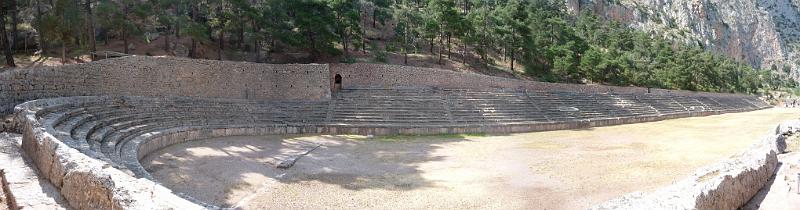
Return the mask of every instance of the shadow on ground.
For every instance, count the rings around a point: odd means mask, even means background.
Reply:
[[[444,148],[444,144],[468,141],[468,135],[410,136],[391,136],[368,138],[361,136],[324,136],[273,136],[251,137],[228,137],[210,140],[199,140],[169,147],[150,155],[141,162],[164,185],[179,192],[186,193],[198,199],[228,208],[247,199],[249,193],[268,190],[275,183],[298,184],[304,185],[319,182],[354,191],[377,189],[393,191],[403,191],[421,188],[436,187],[434,182],[421,176],[419,165],[426,162],[443,161],[447,157],[436,155],[436,151]],[[301,157],[292,168],[285,169],[275,168],[281,162],[314,149],[309,153]]]

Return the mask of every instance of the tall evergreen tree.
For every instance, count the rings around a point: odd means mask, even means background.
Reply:
[[[1,46],[3,47],[5,58],[5,66],[12,67],[16,66],[14,61],[11,43],[8,38],[8,34],[6,31],[6,14],[10,7],[9,3],[4,1],[5,2],[0,2],[0,42],[2,42]]]

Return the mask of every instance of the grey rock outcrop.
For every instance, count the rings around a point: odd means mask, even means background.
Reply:
[[[797,72],[800,67],[800,11],[800,0],[766,0],[762,1],[750,0],[631,0],[609,1],[585,0],[566,0],[569,10],[574,13],[590,9],[600,16],[625,23],[636,29],[661,35],[666,38],[692,44],[698,44],[710,50],[728,55],[738,60],[747,62],[763,69],[770,69],[774,66],[781,72],[784,66],[791,66],[792,78],[800,78]]]

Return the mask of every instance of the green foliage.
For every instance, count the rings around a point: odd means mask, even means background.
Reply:
[[[473,67],[476,62],[490,69],[495,62],[509,66],[517,73],[523,72],[531,77],[550,82],[588,83],[723,92],[742,92],[753,93],[763,89],[775,89],[798,86],[790,77],[797,70],[785,65],[776,65],[766,70],[756,69],[738,60],[706,51],[700,43],[689,45],[673,42],[666,38],[632,29],[620,23],[596,17],[589,8],[576,15],[567,14],[564,0],[267,0],[94,0],[91,5],[93,18],[100,31],[114,39],[140,38],[143,33],[162,33],[161,36],[188,36],[194,40],[207,43],[224,40],[238,50],[254,52],[260,58],[260,50],[267,49],[265,54],[284,51],[301,51],[309,53],[312,61],[328,56],[345,55],[337,59],[343,62],[355,62],[350,53],[360,50],[373,55],[377,62],[386,62],[387,51],[401,53],[406,56],[412,53],[429,52],[440,59],[448,58]],[[64,49],[85,43],[84,27],[89,24],[81,0],[55,0],[36,2],[43,13],[35,25],[45,41],[62,44]],[[674,25],[675,20],[651,14],[645,14],[650,18]],[[377,40],[384,41],[385,48],[373,47],[368,53],[364,45],[375,44]],[[374,38],[374,32],[390,32]],[[461,55],[461,59],[450,57],[453,52]],[[684,30],[674,36],[687,36]],[[370,38],[364,34],[370,30]],[[170,48],[166,40],[164,48]]]
[[[378,46],[373,44],[371,47],[371,48],[373,51],[375,56],[375,60],[376,62],[385,63],[388,61],[387,58],[387,54],[386,50]]]
[[[80,10],[74,2],[67,0],[56,0],[50,13],[43,17],[42,24],[39,30],[45,31],[48,36],[43,38],[47,40],[52,41],[70,42],[74,38],[74,34],[80,29],[73,26],[84,24],[83,23],[83,18],[81,15]]]
[[[356,63],[356,59],[352,57],[345,57],[340,60],[341,63],[345,63],[349,64]]]
[[[797,85],[787,76],[791,69],[786,67],[780,72],[776,66],[771,70],[756,70],[749,66],[726,57],[708,52],[697,46],[691,46],[674,43],[647,33],[636,31],[617,22],[600,20],[587,10],[574,18],[566,14],[563,1],[550,0],[532,1],[527,7],[524,2],[511,0],[506,6],[499,9],[501,23],[498,32],[508,41],[507,52],[514,58],[513,54],[523,54],[521,61],[525,67],[525,72],[544,81],[557,82],[581,82],[585,81],[624,86],[637,86],[719,92],[743,92],[754,93],[761,88],[775,88]]]

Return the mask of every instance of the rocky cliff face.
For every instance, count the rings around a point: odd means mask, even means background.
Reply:
[[[800,78],[800,8],[800,0],[566,0],[569,10],[575,14],[579,11],[590,10],[599,16],[629,24],[633,28],[654,33],[673,40],[702,45],[706,49],[725,54],[763,69],[770,69],[774,66],[781,72],[786,65],[791,69],[791,77]]]

